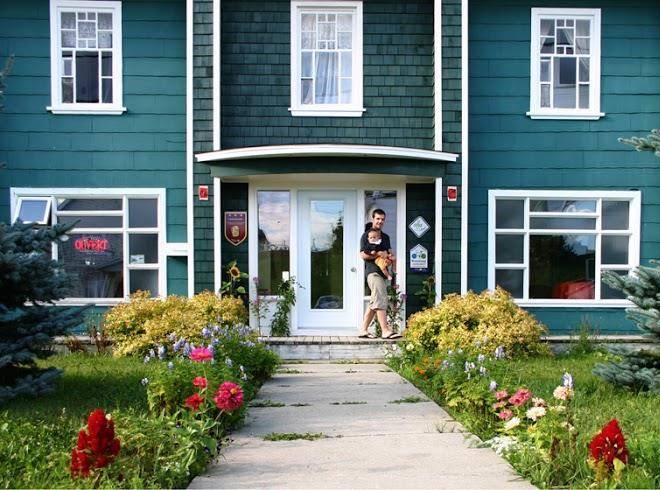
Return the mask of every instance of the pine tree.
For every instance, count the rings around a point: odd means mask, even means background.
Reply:
[[[647,137],[632,137],[628,139],[621,138],[617,141],[633,146],[638,151],[650,151],[654,152],[656,156],[660,157],[660,129],[653,129]]]
[[[12,226],[0,222],[0,322],[0,403],[19,395],[29,395],[36,396],[52,390],[52,382],[61,372],[56,369],[41,369],[36,366],[36,360],[51,355],[50,344],[54,336],[63,334],[69,329],[82,323],[82,308],[66,308],[53,306],[52,302],[66,296],[72,283],[60,265],[50,257],[50,248],[53,241],[67,239],[65,235],[72,225],[56,225],[52,227],[35,228],[28,224],[18,222]]]
[[[619,347],[611,350],[622,357],[621,362],[609,362],[596,365],[593,373],[614,384],[635,389],[660,392],[660,262],[652,260],[650,266],[640,266],[634,276],[622,276],[612,273],[604,274],[603,281],[611,287],[623,291],[636,306],[626,310],[629,318],[633,320],[648,339],[649,343],[655,344],[653,347],[636,351]]]

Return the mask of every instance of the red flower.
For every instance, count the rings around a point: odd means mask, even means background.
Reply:
[[[193,381],[193,385],[202,389],[207,387],[207,380],[206,378],[201,376],[196,376]]]
[[[227,412],[231,412],[241,407],[243,403],[243,392],[240,386],[232,382],[225,381],[218,389],[214,397],[214,401],[217,407],[222,410]]]
[[[204,362],[213,360],[213,353],[210,349],[203,347],[200,347],[193,349],[189,356],[190,359],[195,362]]]
[[[611,419],[603,428],[592,440],[589,445],[589,452],[592,459],[596,462],[603,462],[610,471],[614,468],[614,459],[618,459],[627,465],[628,459],[628,452],[623,434],[616,419]]]
[[[185,406],[195,411],[199,409],[200,405],[204,402],[204,398],[200,396],[200,393],[196,393],[185,399]]]
[[[101,468],[106,466],[115,459],[120,450],[120,441],[115,437],[114,422],[108,417],[107,417],[102,409],[96,409],[89,415],[87,425],[87,432],[83,428],[79,433],[76,448],[73,449],[71,456],[71,464],[70,469],[72,477],[83,476],[89,476],[90,472],[90,468]]]

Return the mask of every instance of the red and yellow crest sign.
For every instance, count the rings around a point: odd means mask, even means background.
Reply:
[[[224,230],[225,238],[233,245],[237,246],[243,242],[247,237],[247,212],[242,211],[240,212],[224,212]]]

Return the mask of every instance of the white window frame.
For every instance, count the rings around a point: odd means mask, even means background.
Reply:
[[[596,200],[597,205],[595,213],[573,213],[574,218],[582,215],[596,218],[596,228],[591,230],[577,230],[547,229],[544,234],[578,233],[596,235],[595,266],[595,298],[601,298],[601,270],[632,270],[640,265],[641,196],[641,191],[592,191],[548,190],[489,190],[488,211],[488,289],[494,290],[496,265],[495,248],[496,226],[496,199],[524,199],[524,214],[523,229],[497,229],[497,234],[509,234],[524,235],[523,262],[519,264],[500,265],[500,268],[523,270],[523,298],[514,300],[519,306],[535,307],[629,307],[632,303],[625,299],[529,299],[529,274],[530,200],[543,199]],[[630,235],[628,264],[603,266],[601,262],[601,237],[605,235]],[[602,200],[629,201],[629,230],[602,230]],[[535,230],[532,234],[541,234]]]
[[[47,197],[19,197],[14,212],[12,212],[12,223],[18,219],[24,201],[44,201],[46,204],[42,218],[42,219],[35,221],[23,221],[27,224],[32,224],[47,225],[49,221],[51,211],[52,201],[51,197],[45,196]]]
[[[361,117],[365,110],[363,106],[363,1],[317,1],[293,0],[291,4],[291,106],[289,110],[292,116],[331,117]],[[336,13],[349,12],[353,14],[355,20],[354,27],[352,49],[353,68],[352,73],[352,104],[301,104],[300,29],[300,18],[302,12],[323,13]]]
[[[120,115],[127,110],[123,105],[123,95],[122,80],[123,76],[122,63],[122,2],[114,0],[95,1],[89,0],[50,0],[50,34],[51,56],[51,105],[45,108],[54,114],[91,114]],[[102,12],[112,11],[113,17],[113,64],[112,68],[113,94],[113,103],[63,103],[61,85],[61,34],[60,30],[61,18],[60,11],[69,9]],[[89,48],[94,50],[99,48]]]
[[[600,85],[601,35],[601,9],[597,8],[590,9],[570,8],[531,8],[530,96],[530,109],[526,114],[532,119],[543,119],[596,120],[606,115],[600,111]],[[590,52],[589,97],[590,105],[589,109],[567,108],[541,108],[540,81],[540,19],[549,17],[555,19],[589,19],[592,26]]]
[[[26,199],[43,198],[50,199],[51,208],[52,224],[56,224],[58,215],[69,214],[78,216],[85,215],[89,216],[98,215],[123,215],[122,227],[112,228],[73,228],[72,233],[106,233],[121,234],[123,238],[123,298],[86,298],[72,297],[59,300],[55,304],[66,305],[74,305],[93,304],[99,306],[111,306],[124,302],[130,296],[130,270],[158,270],[158,297],[164,298],[167,294],[167,250],[165,226],[166,226],[166,193],[164,188],[10,188],[11,217],[17,216],[19,201]],[[158,234],[158,262],[154,264],[130,264],[129,234]],[[157,228],[129,228],[128,217],[128,199],[157,199]],[[57,211],[57,200],[62,198],[85,199],[122,199],[122,211],[75,211],[67,212]],[[58,245],[54,242],[52,249],[52,256],[55,261],[58,257]]]

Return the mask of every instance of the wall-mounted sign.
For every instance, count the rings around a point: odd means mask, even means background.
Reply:
[[[409,266],[412,272],[428,272],[428,250],[418,243],[416,246],[409,250]]]
[[[247,238],[247,212],[241,211],[239,212],[236,211],[232,212],[224,212],[224,230],[225,238],[233,245],[237,246]]]
[[[417,216],[409,225],[409,229],[414,233],[417,238],[419,238],[425,234],[430,228],[430,226],[427,222],[422,216]]]
[[[105,252],[109,250],[109,242],[106,238],[86,237],[82,237],[74,240],[74,248],[79,252],[88,253]]]
[[[457,201],[457,199],[458,191],[456,186],[448,186],[447,189],[447,201],[453,202]]]

